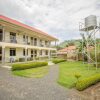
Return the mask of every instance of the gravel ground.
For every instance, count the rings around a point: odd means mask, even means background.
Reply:
[[[5,68],[0,68],[0,100],[78,100],[80,99],[70,98],[69,93],[68,95],[69,90],[63,87],[58,84],[57,85],[57,81],[59,70],[58,65],[52,65],[51,67],[50,65],[50,70],[48,74],[45,77],[37,79],[33,78],[27,78],[15,76],[11,74],[11,71]]]

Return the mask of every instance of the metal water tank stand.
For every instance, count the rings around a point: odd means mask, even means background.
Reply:
[[[84,26],[86,25],[82,22],[80,22],[79,25],[79,30],[82,35],[83,33],[86,40],[86,47],[83,46],[84,41],[83,40],[82,38],[82,51],[83,59],[83,63],[85,63],[84,55],[85,56],[87,57],[88,69],[90,69],[89,65],[91,64],[95,64],[96,68],[97,71],[98,65],[99,63],[100,65],[100,62],[97,61],[97,54],[100,53],[100,41],[97,45],[97,41],[95,40],[97,40],[96,35],[99,34],[99,40],[100,38],[100,23],[99,26],[92,26],[92,29],[91,29],[87,27]],[[92,58],[90,54],[91,50],[90,46],[91,48],[91,44],[94,44],[94,59]]]

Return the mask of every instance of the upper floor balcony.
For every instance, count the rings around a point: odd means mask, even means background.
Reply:
[[[0,42],[1,40],[0,44],[7,43],[8,43],[12,45],[12,44],[15,45],[13,44],[20,45],[30,45],[32,48],[32,46],[37,47],[43,47],[47,49],[52,48],[51,43],[51,42],[55,42],[55,45],[57,40],[58,42],[58,39],[40,30],[35,28],[22,23],[14,19],[12,19],[2,15],[0,15]],[[2,42],[4,43],[1,43]]]
[[[26,35],[19,33],[21,34],[13,32],[8,32],[5,30],[4,34],[2,29],[0,29],[0,42],[12,43],[15,44],[13,43],[18,44],[28,45],[32,46],[45,47],[49,48],[50,47],[51,49],[52,45],[51,47],[51,41],[50,41],[36,37],[32,36],[26,34]]]

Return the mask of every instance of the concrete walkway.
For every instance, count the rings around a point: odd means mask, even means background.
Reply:
[[[12,75],[10,70],[9,70],[5,68],[0,68],[0,100],[75,100],[69,97],[68,92],[69,90],[63,87],[58,84],[57,85],[57,81],[59,70],[58,65],[52,65],[50,68],[50,72],[44,77],[40,79],[31,78],[27,78],[15,76]]]

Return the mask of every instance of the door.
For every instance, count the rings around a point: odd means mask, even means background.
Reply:
[[[33,45],[33,37],[31,37],[31,45]]]
[[[31,50],[31,58],[33,58],[33,50]]]
[[[28,36],[26,36],[26,42],[28,45]]]
[[[2,60],[2,48],[0,46],[0,63]]]
[[[16,33],[10,32],[10,42],[12,43],[16,43],[17,42],[16,39]]]
[[[3,35],[3,31],[4,30],[0,29],[0,41],[2,41]]]

